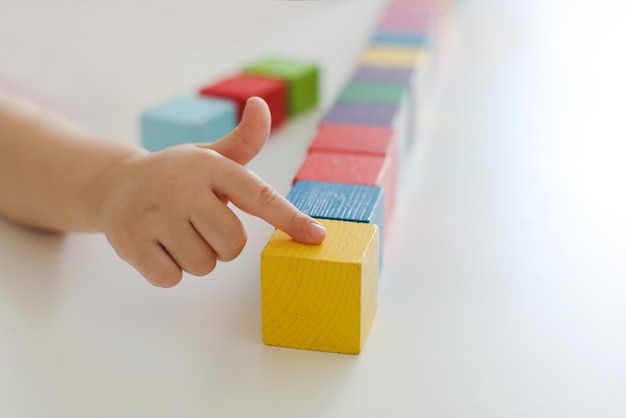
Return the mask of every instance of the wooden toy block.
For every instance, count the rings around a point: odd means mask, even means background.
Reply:
[[[261,300],[263,341],[266,345],[349,354],[357,354],[361,352],[376,314],[379,273],[379,232],[376,224],[320,219],[327,231],[326,239],[319,245],[309,245],[298,243],[280,230],[276,230],[261,253]]]
[[[380,30],[373,35],[370,42],[371,44],[388,45],[394,45],[412,47],[427,48],[431,43],[431,35],[418,33],[406,33],[401,31],[388,29],[386,30]]]
[[[379,265],[382,269],[384,242],[386,238],[384,224],[384,191],[382,187],[302,180],[295,183],[287,196],[288,200],[301,211],[315,218],[322,219],[329,219],[376,224],[379,228],[380,248]]]
[[[179,96],[167,100],[148,109],[141,114],[140,123],[142,146],[151,151],[157,151],[168,147],[185,143],[195,143],[212,142],[221,138],[233,130],[236,125],[236,109],[235,104],[228,100],[195,96]]]
[[[407,120],[408,125],[407,132],[407,146],[412,146],[415,142],[418,130],[417,127],[420,122],[421,118],[418,112],[422,109],[418,105],[418,94],[423,90],[419,87],[424,85],[425,78],[423,72],[413,68],[398,68],[379,66],[369,66],[363,65],[356,68],[351,78],[353,81],[390,84],[398,84],[408,87],[409,97],[409,105]]]
[[[278,127],[286,120],[287,104],[287,88],[285,82],[279,79],[252,75],[241,74],[237,74],[204,86],[200,88],[199,93],[204,96],[222,98],[231,100],[237,105],[238,121],[240,121],[246,102],[250,97],[255,96],[263,98],[267,103],[271,112],[272,122],[272,130]]]
[[[409,93],[408,86],[400,84],[394,84],[364,81],[356,81],[352,80],[345,84],[341,90],[336,100],[338,102],[361,103],[383,105],[400,106],[406,100]]]
[[[367,154],[383,156],[391,156],[392,162],[397,159],[398,151],[398,140],[393,129],[381,126],[369,126],[335,123],[322,123],[313,139],[309,145],[308,152],[315,151],[342,152],[353,154]]]
[[[378,24],[378,29],[387,29],[401,31],[405,33],[422,34],[432,34],[435,24],[435,7],[431,4],[427,3],[411,4],[400,4],[396,3],[388,6],[384,11]]]
[[[303,180],[360,185],[378,186],[384,189],[384,221],[388,226],[394,207],[396,191],[397,174],[392,165],[392,156],[357,154],[351,154],[336,152],[310,151],[307,155],[293,179],[292,184]]]
[[[380,45],[371,44],[362,53],[360,59],[360,63],[366,65],[374,65],[392,67],[425,69],[428,63],[428,55],[426,50],[415,47]]]
[[[374,126],[393,127],[398,117],[398,108],[393,106],[376,105],[357,103],[342,103],[336,102],[329,109],[322,119],[322,123],[343,123],[350,124]]]
[[[284,81],[287,85],[288,107],[288,116],[294,116],[300,114],[315,107],[319,99],[319,69],[317,65],[311,62],[301,60],[288,57],[283,57],[275,56],[244,66],[243,73],[276,78]]]
[[[322,119],[321,124],[328,123],[386,127],[393,128],[400,142],[399,146],[401,151],[405,150],[413,140],[408,136],[413,134],[411,127],[413,125],[412,112],[410,105],[410,100],[408,99],[399,106],[394,106],[370,104],[359,103],[337,102],[329,109]]]
[[[409,86],[415,86],[417,79],[417,71],[413,68],[398,68],[383,66],[373,66],[361,65],[353,72],[351,79],[355,81],[376,82],[394,84],[399,84]]]

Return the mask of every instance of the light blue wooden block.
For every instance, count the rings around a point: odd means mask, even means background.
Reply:
[[[376,44],[381,44],[405,46],[411,46],[426,47],[431,43],[427,35],[421,34],[416,34],[396,32],[390,32],[382,31],[374,34],[371,39],[371,43]]]
[[[141,134],[142,146],[151,151],[156,151],[176,145],[187,143],[200,143],[216,141],[232,131],[236,127],[237,113],[235,104],[228,100],[209,97],[191,96],[173,97],[144,111],[141,116]]]
[[[301,211],[315,218],[341,220],[355,222],[372,223],[378,225],[379,229],[380,242],[379,246],[380,252],[380,263],[382,267],[384,240],[384,189],[377,186],[355,185],[350,184],[300,180],[295,183],[287,196],[288,200]]]

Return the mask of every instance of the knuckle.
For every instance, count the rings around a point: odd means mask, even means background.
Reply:
[[[258,187],[257,196],[257,200],[260,207],[265,208],[271,205],[278,197],[278,193],[268,184],[263,182]]]

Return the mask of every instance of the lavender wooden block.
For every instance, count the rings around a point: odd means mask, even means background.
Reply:
[[[406,146],[411,147],[415,142],[418,129],[417,125],[419,121],[418,114],[418,70],[407,68],[397,68],[378,66],[359,66],[353,74],[352,81],[383,83],[388,84],[396,84],[407,85],[409,89],[409,105],[407,119],[407,136]]]
[[[416,70],[409,68],[399,68],[376,66],[359,66],[353,74],[352,79],[356,81],[377,82],[395,84],[414,85],[415,81]]]
[[[381,105],[354,103],[335,103],[326,114],[323,119],[323,122],[330,123],[340,123],[362,125],[368,125],[392,127],[394,126],[398,113],[398,106]]]

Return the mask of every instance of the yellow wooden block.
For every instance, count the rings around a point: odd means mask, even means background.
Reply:
[[[364,49],[360,59],[362,64],[383,66],[413,68],[418,67],[422,69],[428,64],[428,51],[419,47],[409,46],[373,45]]]
[[[324,243],[315,246],[298,243],[280,230],[276,231],[265,246],[261,256],[261,283],[262,331],[265,344],[277,346],[350,354],[358,354],[362,349],[376,312],[379,271],[379,228],[374,224],[322,219],[317,219],[328,229]]]

